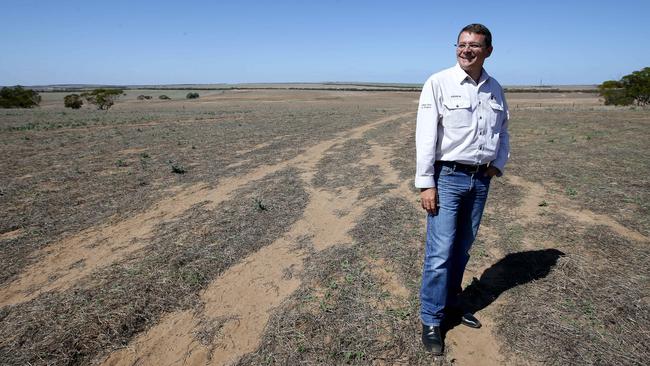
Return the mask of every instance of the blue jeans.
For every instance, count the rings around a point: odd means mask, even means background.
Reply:
[[[435,176],[438,196],[439,208],[437,214],[428,214],[425,254],[420,294],[421,306],[420,312],[422,323],[426,325],[440,325],[444,317],[445,307],[458,307],[458,296],[462,290],[462,279],[469,256],[469,250],[476,237],[489,189],[490,177],[485,177],[483,169],[477,173],[468,173],[447,165],[436,163]]]

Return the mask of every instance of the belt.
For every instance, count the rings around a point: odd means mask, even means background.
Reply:
[[[436,164],[439,164],[443,166],[447,166],[452,168],[456,171],[462,171],[468,173],[474,174],[486,169],[490,164],[473,165],[460,163],[452,161],[436,161]]]

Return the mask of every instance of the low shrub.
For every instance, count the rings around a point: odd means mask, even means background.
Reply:
[[[19,85],[12,87],[3,87],[0,91],[0,108],[31,108],[38,105],[40,103],[41,99],[40,95],[35,91],[30,89],[26,89]]]
[[[184,174],[187,172],[186,171],[185,167],[181,164],[180,163],[169,160],[170,168],[171,166],[171,171],[176,174]]]
[[[79,94],[69,94],[64,97],[64,105],[66,108],[79,109],[81,108],[83,104],[83,100]]]

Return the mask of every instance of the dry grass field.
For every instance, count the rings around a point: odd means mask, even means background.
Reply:
[[[0,365],[334,365],[650,365],[650,112],[646,109],[604,107],[592,93],[510,93],[512,157],[504,177],[493,181],[485,216],[465,278],[464,300],[485,325],[477,330],[455,325],[446,335],[446,355],[434,359],[421,349],[419,337],[418,300],[425,218],[412,183],[414,172],[414,132],[418,93],[315,90],[252,90],[200,91],[200,99],[184,100],[187,91],[131,90],[108,111],[63,109],[63,93],[43,93],[41,107],[31,110],[0,109],[0,268]],[[136,100],[139,94],[153,95],[152,100]],[[163,93],[173,100],[158,100]]]

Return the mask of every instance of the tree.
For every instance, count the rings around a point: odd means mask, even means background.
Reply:
[[[194,99],[199,98],[199,93],[193,92],[191,92],[186,95],[187,100],[188,99]]]
[[[612,80],[608,80],[599,85],[599,91],[600,95],[604,98],[604,105],[630,105],[635,100],[627,95],[622,83],[620,81]]]
[[[80,95],[76,94],[69,94],[64,97],[64,106],[68,108],[77,109],[81,108],[83,104],[83,100]]]
[[[631,74],[624,76],[621,80],[622,85],[628,95],[639,105],[645,105],[650,103],[650,67],[647,67],[639,71],[636,71]]]
[[[638,71],[636,71],[631,74],[623,76],[620,81],[611,80],[603,82],[599,87],[599,93],[604,99],[605,105],[629,105],[635,103],[638,105],[645,105],[650,104],[650,66]]]
[[[0,107],[5,108],[31,108],[38,105],[40,103],[41,99],[40,95],[35,91],[30,89],[26,89],[18,85],[13,87],[3,87],[0,91]]]
[[[89,104],[97,105],[99,110],[109,109],[119,97],[124,92],[120,89],[113,89],[99,88],[101,89],[96,89],[90,92],[81,93],[81,97],[85,99]]]

